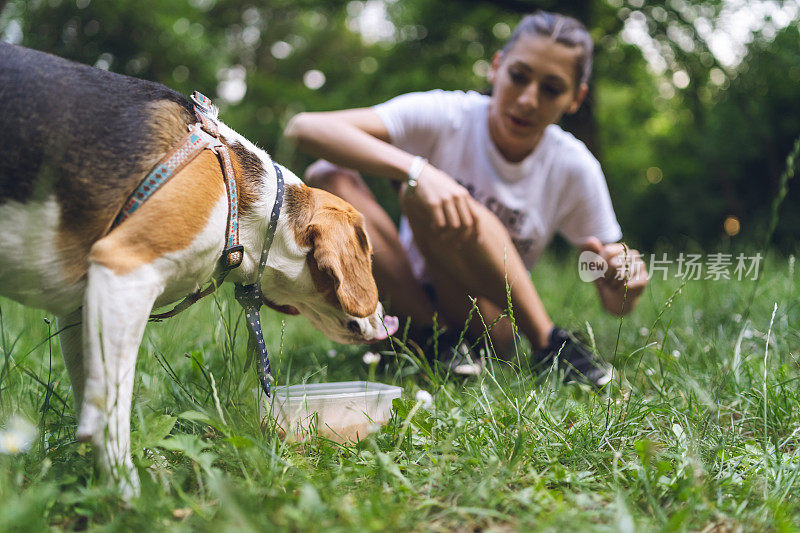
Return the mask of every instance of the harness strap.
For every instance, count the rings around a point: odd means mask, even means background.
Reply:
[[[206,288],[189,295],[167,312],[150,315],[150,321],[158,321],[175,316],[202,298],[214,292],[230,271],[241,264],[244,254],[243,246],[239,243],[238,206],[238,192],[229,148],[219,137],[219,130],[216,119],[216,110],[207,97],[196,91],[190,96],[195,103],[194,109],[198,122],[189,126],[189,132],[179,145],[160,162],[145,178],[127,200],[112,224],[112,229],[127,219],[157,190],[195,158],[205,149],[211,149],[217,156],[223,173],[229,205],[225,244],[221,259],[220,272]],[[269,222],[255,281],[249,284],[235,284],[235,298],[244,308],[249,330],[248,350],[257,350],[260,354],[257,370],[262,389],[270,397],[271,367],[261,325],[259,309],[263,304],[260,282],[269,254],[276,230],[284,195],[284,179],[280,166],[273,162],[276,173],[276,196]]]
[[[165,319],[170,318],[180,313],[201,299],[214,292],[221,284],[224,279],[227,275],[228,271],[224,270],[205,288],[194,293],[190,294],[168,311],[161,313],[150,314],[149,321],[155,322],[159,322]]]
[[[223,173],[229,205],[225,247],[222,257],[222,269],[228,271],[239,266],[243,258],[243,247],[239,244],[238,225],[238,190],[229,147],[220,139],[214,109],[209,99],[195,90],[191,97],[195,104],[194,110],[199,122],[189,126],[189,132],[177,147],[156,165],[128,198],[113,223],[112,229],[128,218],[151,196],[170,179],[198,156],[204,149],[211,149],[219,160]]]
[[[172,177],[207,148],[211,148],[219,141],[202,130],[198,124],[189,126],[189,132],[175,149],[157,164],[127,199],[113,223],[112,228],[120,224],[128,218],[154,193]]]
[[[220,161],[229,202],[228,219],[226,233],[226,247],[222,254],[223,270],[230,270],[239,266],[243,258],[243,247],[239,244],[238,231],[238,191],[229,148],[219,138],[219,129],[216,118],[217,112],[210,99],[196,90],[191,97],[195,104],[194,108],[200,129],[218,141],[210,146]]]
[[[239,242],[238,207],[238,191],[229,149],[226,145],[222,144],[218,147],[216,147],[215,152],[220,159],[228,195],[229,201],[228,221],[226,232],[226,248],[223,252],[223,270],[230,270],[239,266],[243,259],[243,247]]]

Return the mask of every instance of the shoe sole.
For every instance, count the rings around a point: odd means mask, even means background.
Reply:
[[[471,362],[465,362],[451,366],[451,372],[455,374],[466,376],[475,376],[479,375],[483,372],[484,368],[482,364]]]

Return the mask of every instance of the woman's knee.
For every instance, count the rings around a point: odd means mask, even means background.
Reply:
[[[433,228],[431,222],[423,216],[413,212],[407,214],[416,242],[432,252],[450,260],[461,255],[469,257],[493,247],[506,245],[512,241],[506,228],[496,215],[482,204],[472,201],[471,210],[474,218],[472,230],[461,233]]]
[[[365,186],[361,177],[357,171],[335,165],[325,160],[320,159],[307,168],[304,177],[305,182],[310,186],[322,189],[344,198],[347,192],[353,190],[360,190]]]

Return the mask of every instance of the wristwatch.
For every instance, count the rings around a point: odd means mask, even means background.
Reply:
[[[418,184],[419,177],[428,160],[420,156],[415,156],[411,164],[408,174],[406,194],[412,193],[416,188]]]

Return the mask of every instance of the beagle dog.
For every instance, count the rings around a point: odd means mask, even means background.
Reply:
[[[137,352],[151,310],[193,294],[219,274],[229,214],[228,196],[219,159],[206,149],[177,172],[119,226],[113,224],[127,198],[150,172],[187,134],[187,129],[197,122],[193,105],[184,96],[161,85],[92,68],[37,51],[0,42],[0,121],[3,131],[0,146],[0,295],[58,315],[61,345],[73,392],[78,418],[77,438],[94,442],[100,463],[129,497],[138,491],[138,480],[130,458],[130,416]],[[259,287],[267,304],[280,311],[301,314],[331,339],[344,343],[371,342],[394,334],[398,319],[384,315],[371,269],[371,250],[361,214],[344,201],[326,192],[306,187],[296,175],[284,169],[285,197]],[[277,169],[269,155],[219,121],[219,138],[229,149],[238,192],[239,240],[244,249],[241,264],[228,273],[226,281],[249,284],[257,271],[276,192]]]

